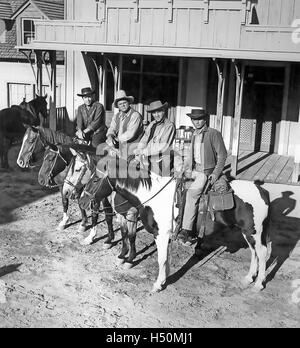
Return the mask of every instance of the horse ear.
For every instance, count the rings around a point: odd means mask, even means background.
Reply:
[[[70,152],[71,152],[73,156],[77,156],[79,153],[75,150],[72,148],[70,148]]]
[[[43,98],[46,100],[48,98],[48,94],[46,94]]]

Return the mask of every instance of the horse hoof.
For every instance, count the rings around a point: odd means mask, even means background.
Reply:
[[[110,250],[112,248],[112,244],[105,243],[103,246],[104,249],[106,250]]]
[[[129,270],[133,268],[133,264],[131,263],[125,262],[123,266],[124,271],[125,270]]]
[[[254,282],[252,277],[246,276],[246,277],[241,280],[243,281],[241,281],[243,286],[246,287],[248,287]]]
[[[124,265],[125,263],[125,259],[122,259],[118,258],[117,261],[117,265],[120,266]]]
[[[83,246],[87,246],[93,244],[94,240],[93,238],[87,238],[83,240],[80,244]]]
[[[87,229],[87,227],[85,226],[80,226],[78,230],[78,233],[84,233]]]
[[[253,290],[254,293],[258,293],[264,290],[265,287],[264,286],[262,283],[255,283],[255,284],[252,290]]]
[[[160,293],[162,290],[162,286],[161,285],[157,285],[155,284],[152,289],[152,293]]]

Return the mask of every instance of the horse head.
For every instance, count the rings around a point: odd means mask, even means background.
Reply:
[[[71,147],[70,149],[74,157],[70,164],[67,175],[64,182],[63,189],[63,196],[70,198],[69,197],[73,199],[78,198],[78,193],[89,181],[95,169],[95,164],[91,154],[75,150]]]
[[[64,153],[63,146],[59,145],[48,144],[45,153],[43,163],[39,172],[38,181],[41,186],[51,187],[56,186],[54,179],[57,175],[61,173],[68,165],[71,159],[72,158],[68,158],[68,154]]]
[[[17,163],[21,168],[28,168],[32,167],[32,162],[37,162],[42,156],[44,149],[44,145],[41,139],[39,129],[38,127],[24,125],[27,129],[23,138],[22,145],[18,156]]]

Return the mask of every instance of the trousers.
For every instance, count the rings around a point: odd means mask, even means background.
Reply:
[[[182,228],[190,231],[193,229],[194,223],[198,213],[198,202],[205,186],[207,182],[208,178],[203,172],[193,171],[192,174],[192,179],[194,179],[190,187],[187,191],[186,197],[186,201],[183,219]]]

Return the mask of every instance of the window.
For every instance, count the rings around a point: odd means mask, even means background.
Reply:
[[[31,42],[35,37],[35,28],[34,21],[32,20],[27,19],[23,19],[22,25],[23,23],[22,30],[23,44],[30,44]]]
[[[29,84],[17,83],[8,83],[8,106],[10,107],[13,105],[17,105],[21,104],[24,100],[28,102],[33,99],[34,92],[33,89],[33,85]]]

